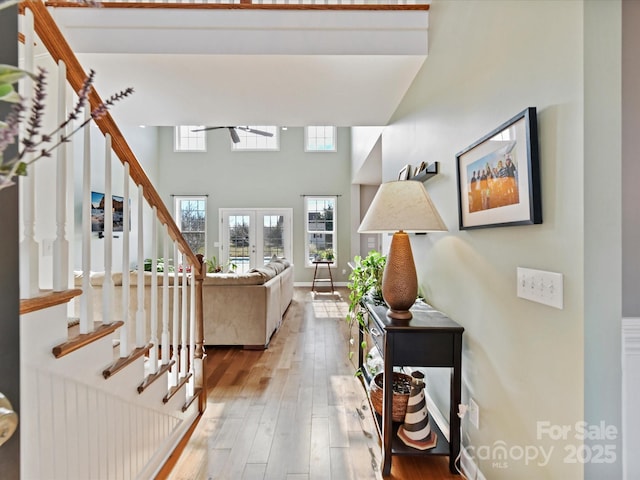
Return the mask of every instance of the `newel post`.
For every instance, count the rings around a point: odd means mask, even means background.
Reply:
[[[199,273],[194,276],[196,289],[195,294],[195,314],[196,318],[195,345],[194,363],[195,383],[195,389],[201,389],[201,394],[199,400],[199,411],[203,413],[206,407],[207,395],[207,390],[205,368],[205,363],[206,355],[204,347],[204,326],[203,293],[203,283],[206,273],[206,268],[204,262],[204,257],[201,253],[196,255],[200,265]]]

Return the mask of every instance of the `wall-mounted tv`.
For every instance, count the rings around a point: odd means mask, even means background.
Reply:
[[[91,218],[92,232],[104,232],[104,220],[105,194],[91,191]],[[124,198],[120,196],[112,195],[113,219],[113,232],[122,232],[123,228]]]

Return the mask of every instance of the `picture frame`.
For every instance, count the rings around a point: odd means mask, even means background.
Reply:
[[[91,231],[94,232],[103,233],[105,229],[105,212],[104,214],[105,197],[104,193],[92,191],[91,194]],[[112,232],[122,232],[124,229],[124,198],[120,196],[112,195],[112,207],[113,211],[112,216]],[[130,199],[129,201],[129,210],[130,208]],[[131,226],[129,225],[129,231]]]
[[[542,223],[542,214],[536,107],[528,107],[480,139],[456,154],[457,182],[460,230],[536,224]]]
[[[407,164],[400,170],[398,176],[398,180],[407,180],[410,178],[411,174],[411,165]]]

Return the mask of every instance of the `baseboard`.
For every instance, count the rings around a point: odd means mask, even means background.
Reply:
[[[465,477],[469,480],[486,480],[486,478],[475,463],[472,457],[467,453],[466,449],[462,448],[460,462],[461,470]]]

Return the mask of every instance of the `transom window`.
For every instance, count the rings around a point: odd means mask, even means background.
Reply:
[[[175,217],[176,223],[186,241],[194,253],[206,256],[207,204],[207,196],[175,196]]]
[[[197,125],[182,125],[174,127],[174,152],[206,152],[206,138],[205,133],[207,132],[201,130],[205,126]]]
[[[310,152],[333,152],[337,151],[336,138],[336,126],[309,126],[305,128],[305,151]]]
[[[336,206],[337,202],[337,197],[333,196],[321,197],[305,197],[305,224],[306,232],[305,253],[306,265],[311,267],[314,260],[329,260],[336,264],[337,252],[336,245],[337,237]]]
[[[232,144],[232,149],[235,151],[275,151],[279,150],[279,134],[277,126],[250,126],[247,128],[268,132],[274,135],[270,137],[254,133],[238,128],[235,129],[240,141]]]

